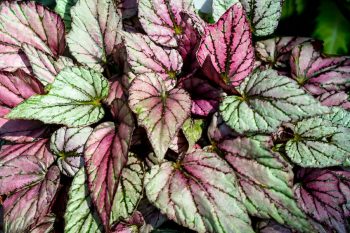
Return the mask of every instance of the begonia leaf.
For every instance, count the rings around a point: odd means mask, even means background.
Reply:
[[[1,59],[0,66],[2,70],[13,71],[17,69],[23,69],[28,71],[26,59],[23,59],[23,54],[19,51],[22,43],[28,43],[36,49],[55,57],[63,53],[65,48],[65,35],[64,24],[62,20],[59,16],[41,5],[34,2],[29,2],[3,1],[0,6],[0,47]]]
[[[107,97],[109,86],[108,81],[97,71],[81,67],[67,67],[59,73],[54,81],[48,94],[44,95],[36,95],[24,101],[10,112],[7,116],[10,119],[34,119],[39,120],[45,123],[62,124],[72,127],[77,127],[89,125],[98,121],[103,117],[104,111],[101,105],[100,101]]]
[[[47,140],[43,139],[32,143],[26,144],[6,145],[1,148],[0,155],[0,194],[4,194],[13,193],[21,190],[31,186],[42,181],[45,176],[46,171],[54,161],[53,155],[49,151],[47,147]]]
[[[50,140],[50,148],[53,153],[57,159],[57,164],[61,172],[66,175],[73,177],[84,164],[83,155],[84,148],[85,144],[93,129],[91,127],[73,128],[62,127],[53,133]]]
[[[125,40],[125,44],[127,52],[127,59],[130,66],[131,70],[135,75],[146,74],[151,74],[156,73],[161,76],[164,80],[168,80],[171,82],[180,72],[183,65],[183,61],[181,56],[178,51],[174,49],[164,48],[160,47],[150,40],[150,38],[144,35],[137,33],[128,33],[124,33]]]
[[[350,129],[342,127],[319,117],[307,119],[297,122],[293,130],[295,136],[286,143],[286,153],[293,162],[303,167],[323,167],[341,165],[346,162],[349,158],[350,149],[349,145],[350,135]]]
[[[149,37],[158,44],[170,47],[175,47],[178,45],[176,37],[181,35],[183,32],[181,15],[179,14],[183,11],[193,11],[192,0],[139,0],[139,15],[140,21],[144,29]]]
[[[181,88],[167,89],[165,83],[159,75],[155,74],[151,75],[141,75],[132,82],[130,89],[129,104],[131,109],[137,116],[139,124],[146,129],[148,137],[153,147],[155,153],[159,160],[163,159],[171,141],[172,141],[190,114],[191,108],[191,101],[187,92]]]
[[[218,21],[218,22],[212,25],[208,25],[205,29],[205,34],[198,49],[197,56],[200,65],[203,65],[208,55],[215,69],[215,70],[220,76],[223,82],[228,85],[237,86],[245,78],[250,74],[253,69],[254,61],[254,52],[252,42],[250,27],[243,8],[241,4],[237,3],[232,6]]]
[[[297,178],[300,183],[296,183],[294,191],[299,205],[312,219],[328,228],[330,232],[346,232],[349,226],[346,220],[350,213],[347,206],[350,201],[350,172],[336,169],[311,169],[302,169],[297,172]]]
[[[293,195],[292,186],[293,188],[293,176],[292,167],[279,154],[271,151],[273,144],[271,138],[267,136],[257,136],[250,138],[239,137],[232,140],[225,140],[217,146],[225,153],[225,159],[231,164],[237,175],[238,182],[246,196],[245,206],[250,214],[262,218],[272,218],[280,224],[288,225],[293,228],[301,232],[312,232],[313,230],[309,223],[305,214],[298,207]]]
[[[122,174],[123,168],[127,165],[128,157],[128,151],[134,127],[132,112],[124,101],[120,100],[113,101],[113,112],[117,123],[109,122],[104,122],[96,127],[90,136],[86,144],[84,153],[86,173],[87,173],[88,186],[91,193],[91,198],[103,223],[106,230],[110,230],[110,224],[112,224],[120,214],[120,206],[113,206],[120,194],[119,185],[122,185]]]
[[[122,18],[118,13],[115,4],[113,0],[78,0],[78,2],[71,8],[72,28],[67,36],[67,42],[71,53],[79,62],[97,70],[102,70],[104,65],[108,62],[108,57],[113,53],[116,46],[121,42]]]
[[[65,221],[64,232],[67,233],[103,233],[103,227],[100,220],[98,215],[92,204],[91,195],[88,190],[87,184],[87,180],[84,167],[82,167],[77,173],[74,178],[68,194],[69,198],[66,211],[64,217]]]
[[[274,132],[281,123],[306,117],[313,116],[329,112],[328,108],[323,106],[314,98],[298,87],[297,83],[287,77],[279,75],[276,71],[269,69],[264,71],[257,71],[248,78],[239,86],[239,90],[242,96],[229,96],[225,98],[220,106],[220,112],[224,120],[231,128],[240,133],[249,132]]]
[[[326,57],[321,54],[319,50],[318,51],[312,43],[306,43],[298,46],[293,49],[290,59],[291,71],[292,76],[297,82],[311,93],[317,95],[324,93],[326,91],[330,91],[334,90],[338,91],[347,90],[350,86],[350,57],[345,56],[333,57]]]
[[[41,51],[30,45],[25,44],[21,46],[23,50],[28,59],[34,74],[37,79],[44,85],[52,83],[57,75],[61,70],[67,66],[74,66],[73,61],[69,58],[61,56],[57,59]]]
[[[145,186],[146,194],[150,202],[162,211],[169,219],[173,220],[179,224],[201,233],[208,232],[254,232],[250,225],[250,220],[242,203],[243,197],[239,189],[235,174],[228,164],[216,154],[204,152],[199,150],[185,156],[182,160],[176,163],[172,162],[164,162],[159,165],[153,166],[150,171],[146,173],[145,182]]]

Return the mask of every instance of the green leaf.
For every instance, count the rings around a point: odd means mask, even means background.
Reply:
[[[250,20],[253,32],[256,36],[265,36],[269,35],[273,33],[277,27],[279,22],[282,10],[282,0],[240,0],[245,9],[247,15]]]
[[[294,138],[288,141],[286,145],[286,152],[289,158],[295,163],[303,167],[324,167],[340,165],[344,164],[349,157],[350,151],[349,142],[350,144],[350,129],[335,125],[331,122],[318,117],[303,120],[297,123],[294,129]]]
[[[236,172],[237,176],[238,182],[246,196],[245,205],[251,215],[267,219],[271,218],[275,219],[278,223],[287,225],[301,232],[313,232],[306,215],[299,209],[293,195],[292,186],[293,188],[293,174],[292,167],[284,159],[281,155],[272,151],[271,149],[273,145],[271,138],[267,136],[256,136],[251,138],[239,137],[233,140],[225,140],[217,146],[225,153],[225,158],[231,165]]]
[[[329,120],[330,121],[334,124],[345,127],[350,128],[350,112],[342,108],[338,107],[332,107],[333,112],[329,114],[323,115],[323,119]]]
[[[55,8],[55,12],[59,14],[64,21],[66,30],[70,30],[71,28],[71,24],[72,20],[71,18],[70,9],[76,4],[78,0],[57,0],[56,6]]]
[[[182,132],[183,130],[184,135],[187,140],[189,144],[189,147],[188,147],[190,150],[201,137],[203,129],[204,123],[205,122],[201,119],[196,119],[188,118],[184,123],[182,127]]]
[[[48,124],[62,124],[71,127],[77,127],[90,125],[100,120],[104,115],[104,111],[101,105],[101,101],[107,97],[109,89],[108,81],[104,78],[102,74],[96,71],[90,69],[79,67],[66,67],[59,73],[54,81],[48,94],[46,95],[35,95],[24,101],[12,110],[6,117],[10,119],[28,119],[39,120]]]
[[[257,71],[247,78],[238,88],[242,96],[229,96],[224,99],[220,106],[220,111],[224,120],[231,128],[240,133],[249,132],[261,132],[270,133],[274,132],[281,123],[321,114],[331,111],[327,107],[323,106],[314,98],[301,89],[295,81],[287,77],[279,75],[276,71],[270,69],[263,71]]]
[[[213,1],[212,10],[212,15],[215,22],[218,21],[221,16],[232,6],[236,3],[240,1],[238,0],[215,0]]]
[[[332,1],[322,0],[319,9],[319,14],[316,20],[316,27],[313,35],[317,38],[324,41],[324,52],[328,54],[345,54],[349,52],[350,44],[350,23],[342,14],[339,10],[336,4]]]
[[[135,210],[138,204],[142,197],[144,170],[142,161],[137,158],[135,154],[129,153],[128,161],[126,167],[123,168],[121,176],[112,207],[110,223],[117,221],[124,220],[131,216]]]
[[[88,189],[86,183],[86,177],[84,167],[79,170],[73,180],[72,185],[68,194],[69,196],[66,212],[64,217],[65,221],[65,226],[64,233],[103,233],[103,228],[98,216],[97,212],[94,211],[92,203]]]
[[[284,19],[296,14],[299,15],[303,13],[305,9],[307,2],[304,0],[285,0],[282,7],[282,14],[281,18]]]

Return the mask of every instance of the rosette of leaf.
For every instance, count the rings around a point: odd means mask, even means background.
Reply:
[[[50,144],[50,149],[56,157],[58,166],[61,172],[65,175],[73,177],[76,173],[84,164],[83,156],[84,146],[93,129],[91,127],[73,128],[62,127],[53,133],[51,137]]]

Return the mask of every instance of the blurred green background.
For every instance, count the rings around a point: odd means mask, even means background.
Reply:
[[[283,5],[282,18],[276,32],[277,35],[282,35],[315,37],[316,38],[324,41],[324,53],[332,55],[350,55],[350,0],[285,0]]]

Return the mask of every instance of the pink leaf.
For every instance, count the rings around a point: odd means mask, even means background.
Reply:
[[[9,120],[3,117],[10,112],[10,109],[5,107],[0,106],[0,139],[3,139],[9,141],[18,143],[31,142],[37,139],[43,138],[48,129],[43,123],[39,121],[25,120]]]
[[[125,100],[126,98],[123,89],[122,84],[117,80],[110,82],[110,87],[108,97],[103,101],[110,106],[115,99],[120,99]]]
[[[23,52],[19,51],[18,47],[9,45],[3,44],[2,45],[0,41],[0,70],[4,71],[13,72],[17,70],[18,69],[20,69],[24,71],[29,74],[31,71],[29,62],[27,58]]]
[[[57,166],[53,166],[49,167],[43,167],[46,169],[42,171],[41,177],[41,181],[25,189],[15,193],[7,198],[3,204],[4,208],[4,228],[5,232],[29,232],[30,225],[38,223],[42,218],[46,216],[49,212],[57,190],[59,185],[60,177],[59,170]]]
[[[208,55],[216,71],[225,84],[235,86],[239,85],[241,81],[249,75],[253,69],[254,63],[254,51],[252,45],[252,38],[249,24],[243,8],[240,3],[236,3],[219,19],[217,23],[207,26],[204,38],[202,40],[197,53],[197,57],[200,65],[203,65]]]
[[[146,174],[145,181],[145,189],[148,200],[158,208],[170,219],[181,225],[200,233],[209,232],[242,232],[249,233],[254,232],[251,226],[249,217],[243,205],[243,199],[244,199],[238,186],[235,174],[230,166],[221,158],[216,154],[197,150],[195,152],[185,155],[183,159],[175,163],[166,161],[158,165],[152,166],[151,170]]]
[[[0,155],[0,194],[6,194],[15,192],[32,185],[42,180],[47,168],[55,161],[52,155],[48,150],[47,145],[46,147],[47,140],[41,140],[36,142],[27,144],[6,145],[1,148]]]
[[[30,231],[32,233],[46,233],[53,232],[54,230],[54,225],[56,218],[53,214],[48,214],[48,215],[43,217]]]
[[[159,160],[163,159],[170,144],[183,124],[190,114],[191,102],[190,98],[186,91],[180,88],[176,88],[169,90],[166,86],[161,77],[155,74],[150,74],[148,75],[141,75],[136,78],[131,85],[130,90],[129,103],[131,110],[137,114],[139,125],[143,126],[146,129],[148,137]]]
[[[60,71],[67,66],[74,66],[73,61],[69,58],[62,56],[60,56],[56,59],[48,54],[36,49],[35,47],[28,44],[23,44],[22,49],[27,57],[29,61],[33,71],[33,73],[38,80],[44,85],[52,83]]]
[[[350,57],[343,56],[335,57],[326,57],[321,54],[319,50],[316,49],[314,44],[308,43],[297,46],[293,49],[290,61],[291,70],[292,76],[297,82],[311,93],[315,95],[319,95],[325,92],[334,90],[339,91],[345,90],[350,87]]]
[[[148,38],[148,37],[138,33],[128,33],[124,32],[124,40],[127,52],[127,59],[130,66],[131,71],[136,75],[143,74],[149,74],[156,73],[161,76],[165,80],[169,80],[169,87],[173,83],[173,79],[180,73],[183,63],[182,59],[179,53],[174,49],[163,48],[157,45]]]
[[[105,122],[96,127],[90,136],[86,144],[84,156],[89,188],[92,200],[97,209],[106,230],[110,229],[110,221],[113,202],[116,194],[122,170],[126,164],[128,159],[128,150],[134,126],[132,114],[126,103],[120,100],[115,100],[112,107],[112,111],[116,120],[116,125],[112,122]]]
[[[64,52],[65,46],[65,35],[64,24],[61,18],[56,14],[39,4],[32,2],[10,2],[6,1],[1,3],[0,18],[0,23],[2,26],[0,30],[0,42],[17,47],[19,49],[22,43],[26,43],[31,45],[37,49],[56,57]]]
[[[261,60],[263,63],[273,67],[277,69],[284,69],[289,67],[289,60],[291,52],[293,48],[301,44],[309,42],[315,42],[315,40],[311,38],[303,37],[276,37],[269,39],[265,40],[256,42],[255,49],[256,51],[257,59]]]
[[[18,71],[14,73],[0,72],[0,104],[7,106],[11,108],[15,107],[24,100],[36,94],[44,94],[43,87],[35,78],[30,76],[22,71]]]
[[[188,0],[139,0],[139,15],[140,21],[144,29],[149,37],[158,44],[170,47],[175,47],[178,45],[176,37],[183,33],[183,29],[181,25],[182,20],[180,15],[181,11],[193,11],[192,1]]]
[[[330,92],[326,92],[320,95],[318,98],[321,103],[326,106],[337,106],[341,107],[345,109],[350,109],[350,98],[348,94],[346,92],[342,91],[328,91]]]

